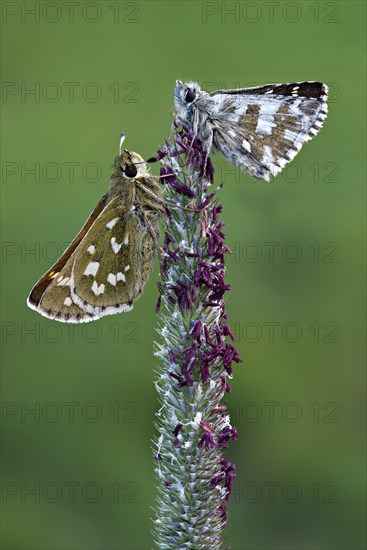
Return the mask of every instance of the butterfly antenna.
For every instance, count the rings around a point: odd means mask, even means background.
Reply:
[[[151,157],[148,159],[140,162],[132,163],[135,165],[151,163],[157,162],[158,160],[158,158],[156,157]]]
[[[125,142],[126,135],[123,133],[122,132],[120,136],[119,147],[119,155],[123,154],[122,153],[122,147],[124,140]]]

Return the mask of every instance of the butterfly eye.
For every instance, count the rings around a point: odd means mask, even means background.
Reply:
[[[137,174],[137,168],[133,165],[126,165],[124,171],[125,175],[130,178],[134,178]]]
[[[188,89],[185,96],[185,101],[189,103],[190,103],[194,100],[196,96],[195,92],[191,89]]]

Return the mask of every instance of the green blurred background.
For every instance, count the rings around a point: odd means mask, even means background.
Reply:
[[[291,166],[271,184],[252,181],[215,156],[216,182],[226,182],[221,192],[228,243],[234,253],[228,258],[227,279],[233,285],[226,304],[244,363],[236,367],[228,404],[240,440],[231,445],[229,457],[237,466],[237,481],[230,506],[227,546],[237,550],[284,549],[365,549],[364,526],[364,330],[364,162],[365,2],[168,2],[2,2],[2,166],[3,282],[2,307],[3,389],[2,447],[3,455],[3,550],[118,550],[151,548],[150,519],[154,502],[154,481],[151,441],[157,402],[153,382],[157,265],[143,296],[131,313],[76,327],[53,323],[25,307],[26,294],[78,230],[107,187],[120,132],[127,133],[126,147],[151,157],[169,131],[174,80],[197,79],[208,90],[264,83],[321,80],[331,84],[330,116],[319,136],[304,147]]]

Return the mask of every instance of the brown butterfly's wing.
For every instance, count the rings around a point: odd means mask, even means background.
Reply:
[[[78,234],[60,258],[43,276],[33,288],[28,298],[27,302],[28,306],[42,314],[43,316],[62,321],[68,322],[70,317],[76,319],[70,322],[78,322],[76,316],[82,316],[84,312],[77,306],[73,304],[68,306],[70,297],[70,293],[67,278],[70,278],[71,274],[70,261],[67,269],[66,265],[74,254],[80,243],[92,226],[107,204],[107,194],[105,194],[95,208]],[[43,298],[46,292],[51,287],[54,289],[53,294],[53,302],[52,307],[44,307]],[[64,282],[60,285],[63,280]]]
[[[71,297],[74,303],[94,318],[100,317],[132,309],[132,304],[140,295],[152,269],[153,259],[156,246],[154,237],[155,227],[148,222],[145,215],[138,209],[119,205],[115,208],[108,207],[95,222],[92,230],[86,236],[79,248],[72,268],[71,281]]]
[[[154,233],[143,215],[121,200],[121,197],[116,197],[104,207],[100,208],[95,216],[98,206],[92,215],[94,220],[88,225],[89,220],[69,248],[55,265],[40,281],[33,290],[28,301],[29,305],[45,316],[65,322],[75,323],[86,322],[108,315],[132,309],[132,303],[140,294],[151,270],[155,246]]]

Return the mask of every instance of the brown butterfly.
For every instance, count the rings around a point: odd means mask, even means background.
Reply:
[[[115,160],[113,173],[109,190],[102,198],[78,234],[61,257],[33,288],[27,300],[28,306],[46,317],[68,323],[80,323],[98,319],[104,316],[131,310],[134,302],[140,295],[151,271],[155,252],[157,248],[158,227],[159,219],[165,212],[165,204],[160,186],[156,178],[148,173],[147,163],[157,159],[145,160],[138,154],[125,149]],[[120,142],[120,152],[124,135]]]

